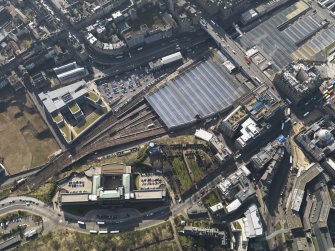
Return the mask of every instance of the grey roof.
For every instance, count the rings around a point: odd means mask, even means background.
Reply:
[[[6,39],[6,38],[8,34],[3,28],[1,31],[0,29],[0,42],[1,42]]]
[[[13,237],[12,237],[8,239],[7,240],[0,243],[0,250],[3,250],[21,241],[21,239],[18,235]]]
[[[43,92],[38,95],[48,112],[51,113],[58,110],[62,109],[66,104],[67,103],[72,100],[75,100],[84,95],[87,94],[86,83],[85,81],[80,81],[75,83],[55,90],[51,91],[45,93]],[[63,98],[66,94],[70,94],[71,95],[71,99],[67,100]]]
[[[205,61],[170,82],[164,87],[159,90],[155,93],[146,97],[146,99],[160,117],[169,128],[177,127],[189,124],[195,122],[197,114],[203,119],[228,108],[245,93],[245,89],[235,83],[233,78],[217,64],[212,61]]]
[[[61,74],[67,71],[72,70],[78,67],[76,62],[71,62],[71,63],[57,67],[53,69],[54,71],[57,75],[60,74]]]
[[[325,29],[321,29],[325,25],[320,16],[309,11],[300,19],[282,31],[277,28],[288,20],[289,14],[296,10],[296,5],[291,5],[270,17],[270,18],[254,28],[248,31],[242,36],[236,39],[244,48],[251,48],[256,45],[257,45],[267,54],[271,56],[273,62],[278,68],[282,68],[293,61],[291,54],[299,48],[297,45],[305,39],[314,36],[306,44],[312,48],[316,54],[324,49],[335,40],[335,26],[330,26]],[[322,30],[318,33],[317,33],[320,29]]]
[[[85,77],[87,74],[87,70],[85,68],[81,67],[80,68],[76,68],[62,73],[57,75],[59,80],[62,82],[64,82],[70,79],[74,78]]]
[[[307,16],[302,19],[301,19],[294,23],[282,32],[297,45],[302,42],[307,38],[312,35],[320,29],[321,29],[323,25],[322,20],[319,16],[316,15],[312,16]]]
[[[319,223],[315,223],[314,225],[313,223],[313,231],[315,235],[317,241],[318,247],[319,245],[319,250],[328,250],[333,247],[333,245],[331,237],[329,231],[325,231],[324,228],[319,226]]]

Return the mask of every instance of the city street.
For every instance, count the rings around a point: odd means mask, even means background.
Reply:
[[[240,66],[241,71],[253,81],[255,85],[259,85],[258,81],[255,78],[257,77],[260,81],[268,85],[270,91],[274,96],[279,97],[279,95],[273,86],[271,80],[260,70],[256,64],[252,61],[248,65],[245,59],[245,51],[233,40],[230,37],[220,26],[215,23],[213,24],[209,18],[202,18],[206,22],[202,26],[208,33],[220,46],[222,50],[226,52],[236,65]]]

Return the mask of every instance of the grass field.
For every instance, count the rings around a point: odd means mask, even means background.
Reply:
[[[9,106],[6,111],[0,113],[0,157],[4,158],[4,164],[8,172],[12,174],[38,166],[48,161],[48,156],[58,150],[59,148],[56,142],[53,138],[47,126],[44,122],[39,114],[33,108],[31,101],[27,100],[22,104]]]
[[[103,111],[97,110],[93,112],[87,117],[86,118],[85,122],[81,125],[77,127],[74,127],[74,131],[79,135],[79,134],[95,122],[103,115]]]
[[[182,135],[184,136],[168,137],[168,138],[166,137],[156,140],[157,143],[162,144],[180,144],[184,143],[193,144],[202,144],[206,145],[206,142],[196,138],[195,137],[194,135]]]
[[[16,249],[17,250],[27,250],[42,251],[46,250],[51,251],[58,250],[62,250],[66,251],[71,250],[132,250],[136,249],[143,250],[157,250],[157,248],[164,250],[177,250],[168,248],[175,248],[175,245],[173,241],[173,237],[172,228],[170,222],[165,223],[161,224],[154,227],[139,231],[128,232],[115,235],[95,235],[83,234],[75,232],[66,231],[58,231],[44,235]]]
[[[52,203],[52,199],[56,192],[57,187],[55,183],[45,183],[36,190],[29,194],[29,195],[42,201],[48,204]]]
[[[140,180],[141,176],[140,175],[136,175],[135,178],[135,186],[136,190],[140,189],[141,185],[140,184]]]
[[[79,172],[87,170],[92,167],[97,166],[108,163],[114,163],[112,162],[118,163],[122,163],[126,165],[134,165],[135,161],[138,160],[139,153],[137,152],[133,152],[131,153],[126,155],[120,156],[115,156],[100,160],[93,161],[88,164],[86,164],[74,167],[71,171],[65,172],[60,175],[60,179],[61,177],[65,177],[69,175],[74,171]]]
[[[188,172],[187,168],[185,164],[182,159],[176,158],[175,158],[172,163],[173,169],[181,184],[181,189],[185,191],[189,189],[192,185],[192,182]]]
[[[158,251],[156,250],[165,251],[175,251],[179,250],[177,245],[175,241],[173,240],[168,240],[170,241],[165,241],[158,244],[151,245],[148,247],[141,250],[152,251]]]
[[[89,91],[88,94],[89,98],[93,100],[95,102],[97,102],[99,100],[99,96],[95,93],[91,91]]]
[[[202,179],[206,176],[204,171],[202,167],[200,167],[195,159],[185,159],[185,161],[187,161],[189,166],[191,170],[193,175],[194,181],[196,181],[196,182]]]
[[[208,208],[220,202],[220,199],[215,190],[213,191],[212,191],[203,198],[202,200],[206,208]]]

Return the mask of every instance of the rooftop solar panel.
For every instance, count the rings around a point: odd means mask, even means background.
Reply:
[[[163,121],[169,128],[180,127],[195,122],[197,114],[203,119],[228,108],[239,98],[246,92],[245,88],[238,85],[232,77],[216,63],[208,60],[199,64],[194,68],[181,75],[175,79],[171,80],[168,84],[153,94],[146,97],[148,102],[153,108]]]

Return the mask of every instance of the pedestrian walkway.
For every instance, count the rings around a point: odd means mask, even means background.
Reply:
[[[280,234],[284,234],[289,232],[292,230],[290,229],[281,229],[279,230],[278,230],[265,237],[266,240],[269,240],[275,237]]]
[[[183,250],[179,240],[178,233],[172,217],[169,218],[173,231],[174,238],[179,249],[179,251],[182,251]]]

